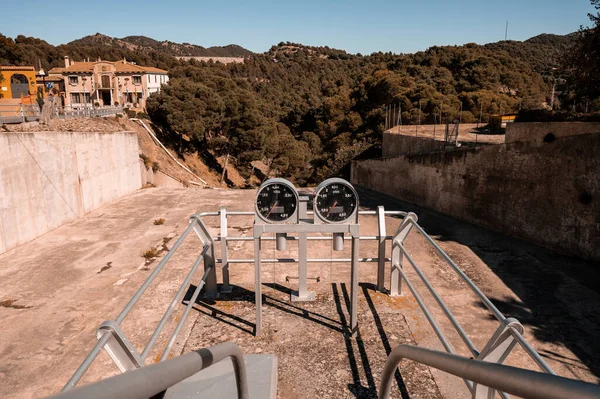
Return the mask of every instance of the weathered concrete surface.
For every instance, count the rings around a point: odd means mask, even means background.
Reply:
[[[111,133],[38,132],[28,133],[0,133],[0,253],[33,239],[71,220],[140,188],[141,182],[138,155],[139,151],[136,134],[125,132]]]
[[[581,135],[595,134],[600,133],[600,122],[534,122],[532,123],[511,123],[507,124],[505,139],[506,143],[523,142],[530,142],[543,143],[548,134],[552,134],[554,139]]]
[[[397,133],[385,132],[383,133],[382,152],[382,156],[387,157],[403,155],[408,155],[424,153],[435,152],[444,150],[445,142],[426,137],[411,136]]]
[[[59,390],[95,344],[94,331],[102,320],[115,318],[158,261],[148,265],[140,255],[149,248],[167,249],[186,226],[189,215],[198,211],[216,210],[222,205],[231,210],[251,210],[255,191],[236,190],[150,189],[138,191],[0,256],[0,379],[0,397],[39,397]],[[376,264],[360,264],[359,338],[349,338],[342,327],[348,322],[349,268],[346,264],[309,264],[308,277],[320,276],[320,283],[309,279],[309,288],[316,291],[318,300],[312,303],[289,303],[288,290],[296,287],[297,268],[292,264],[264,265],[263,274],[265,301],[263,335],[254,338],[253,265],[231,265],[231,282],[236,285],[233,295],[224,295],[215,302],[199,300],[176,347],[187,351],[216,342],[235,341],[248,353],[275,353],[279,359],[279,397],[284,398],[306,397],[314,394],[323,397],[373,397],[387,352],[399,343],[410,343],[440,349],[438,342],[405,286],[404,296],[393,298],[373,290]],[[596,311],[600,306],[598,270],[588,264],[432,213],[402,202],[367,191],[360,191],[362,206],[372,209],[377,205],[417,212],[424,227],[438,238],[438,242],[505,314],[519,318],[525,325],[526,337],[561,375],[598,382],[600,367],[596,354],[600,352],[600,319]],[[420,235],[410,235],[406,247],[452,310],[478,348],[482,348],[497,326],[458,277],[436,257]],[[123,324],[123,330],[140,352],[200,249],[196,236],[189,236]],[[447,398],[465,397],[461,381],[406,361],[400,365],[400,390],[394,389],[394,397]],[[466,355],[466,350],[412,271],[407,265],[407,272],[436,316],[458,353]],[[104,352],[85,376],[83,383],[114,374],[116,370]],[[251,235],[251,217],[230,217],[229,235]],[[230,258],[251,258],[251,243],[230,243]],[[325,243],[311,248],[311,257],[348,256],[348,251],[336,253]],[[374,235],[377,228],[376,217],[361,218],[361,234]],[[292,242],[287,252],[275,253],[272,243],[264,243],[264,256],[287,256],[296,250]],[[509,358],[510,364],[534,368],[533,364],[518,351]],[[361,242],[361,257],[375,253],[375,242]],[[388,232],[393,232],[401,220],[387,217]],[[170,323],[157,346],[162,348],[174,325]],[[217,233],[218,218],[207,219],[213,235]],[[167,219],[164,225],[152,224],[158,217]],[[147,363],[155,360],[157,351],[152,351]],[[184,305],[179,305],[175,317],[180,317]],[[201,270],[192,281],[200,279]]]
[[[573,255],[600,261],[600,141],[600,133],[557,138],[554,142],[515,142],[511,144],[459,149],[451,151],[352,162],[352,179],[353,183],[483,226]]]
[[[160,170],[154,171],[152,167],[147,167],[144,162],[144,161],[140,159],[140,167],[141,181],[142,185],[151,185],[159,187],[181,188],[185,186],[180,181],[173,177],[167,174]]]

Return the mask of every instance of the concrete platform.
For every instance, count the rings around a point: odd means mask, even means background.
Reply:
[[[94,332],[102,320],[115,318],[158,261],[146,261],[141,255],[150,248],[156,249],[160,258],[186,226],[189,215],[199,211],[214,211],[225,205],[231,210],[251,210],[254,191],[232,190],[146,189],[125,197],[0,256],[0,397],[38,397],[58,392],[95,343]],[[176,346],[180,352],[224,341],[235,341],[246,354],[274,353],[279,358],[278,398],[311,397],[374,397],[386,354],[399,343],[410,343],[436,349],[442,348],[409,293],[395,299],[374,290],[376,264],[360,264],[359,335],[351,339],[344,326],[348,323],[349,265],[333,263],[309,264],[309,281],[309,288],[317,293],[317,301],[309,303],[290,302],[289,291],[296,288],[297,267],[293,264],[263,265],[264,298],[263,335],[254,338],[253,265],[231,265],[231,279],[235,290],[216,301],[199,300]],[[516,317],[525,325],[527,339],[560,375],[598,383],[600,343],[595,339],[600,333],[600,280],[597,266],[458,222],[395,200],[361,189],[361,205],[367,210],[383,204],[388,209],[409,210],[417,213],[423,226],[505,314]],[[405,245],[480,349],[498,326],[453,273],[426,244],[422,236],[412,234]],[[190,236],[122,326],[129,339],[141,351],[200,249],[197,238]],[[393,396],[407,398],[465,397],[462,382],[411,362],[402,362]],[[407,271],[442,325],[457,352],[467,356],[466,350],[411,269]],[[81,382],[93,381],[119,372],[103,352]],[[251,218],[230,218],[229,235],[251,235]],[[229,245],[230,258],[251,258],[252,243],[239,243]],[[313,257],[348,256],[347,252],[335,253],[324,242],[310,250]],[[375,216],[361,219],[361,234],[374,235],[378,229]],[[535,369],[535,365],[516,350],[507,363]],[[360,256],[375,254],[376,243],[361,242]],[[274,257],[274,243],[263,246],[264,256]],[[388,231],[393,232],[401,220],[388,217]],[[290,243],[288,253],[276,253],[280,258],[292,254],[296,247]],[[209,223],[216,235],[218,219],[214,217]],[[162,226],[152,224],[158,217],[166,220]],[[152,352],[147,363],[155,361],[157,352]]]

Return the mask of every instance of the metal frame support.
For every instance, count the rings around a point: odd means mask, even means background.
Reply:
[[[232,287],[229,280],[229,265],[228,258],[227,235],[228,226],[227,217],[227,212],[226,207],[220,207],[220,227],[221,247],[222,269],[222,279],[223,283],[221,289],[221,293],[232,293]]]
[[[486,345],[476,359],[492,363],[502,364],[517,343],[510,329],[514,329],[522,335],[525,330],[518,320],[511,318],[506,318],[492,336]],[[472,399],[494,399],[496,396],[496,390],[486,386],[475,383],[473,387]]]
[[[360,226],[357,224],[311,224],[307,223],[293,224],[263,224],[255,223],[253,231],[254,241],[255,285],[256,322],[255,331],[256,336],[260,335],[262,324],[262,288],[261,273],[260,240],[262,235],[268,233],[297,233],[299,236],[299,252],[298,256],[299,270],[299,288],[297,298],[302,292],[306,292],[306,275],[307,253],[306,247],[307,237],[307,233],[313,232],[324,233],[349,233],[352,237],[351,280],[351,295],[350,328],[353,337],[356,334],[358,322],[357,318],[358,292],[359,287],[358,282],[359,249],[360,233]],[[301,265],[304,264],[304,269],[303,271]]]
[[[197,215],[192,215],[190,218],[190,223],[195,220],[194,230],[203,244],[209,246],[209,248],[204,255],[204,271],[210,270],[206,280],[204,298],[218,298],[219,296],[217,285],[217,279],[215,263],[215,257],[214,242],[205,225]]]
[[[122,373],[131,370],[142,367],[143,363],[139,355],[133,346],[126,337],[124,333],[117,323],[111,319],[103,322],[99,327],[96,333],[97,339],[100,340],[107,334],[111,335],[104,347],[105,350]]]
[[[385,211],[383,206],[378,206],[377,210],[378,224],[378,259],[377,282],[377,289],[381,292],[385,292],[385,264],[386,242],[386,237],[387,235],[386,230]]]
[[[311,291],[308,291],[307,284],[307,232],[303,233],[299,233],[298,237],[298,257],[299,261],[298,266],[298,273],[299,277],[298,282],[298,290],[292,292],[291,299],[293,302],[304,301],[315,301],[315,292]]]
[[[410,212],[403,220],[393,237],[392,242],[391,264],[390,281],[390,296],[397,296],[401,295],[401,291],[402,279],[400,271],[398,269],[402,267],[403,261],[403,253],[400,246],[401,246],[413,227],[413,222],[417,222],[418,218],[415,213]]]

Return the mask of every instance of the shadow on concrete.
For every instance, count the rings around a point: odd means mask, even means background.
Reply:
[[[263,294],[263,305],[291,314],[331,329],[343,335],[353,381],[348,387],[349,391],[357,398],[377,398],[377,389],[366,349],[359,329],[357,330],[356,337],[352,337],[347,316],[350,312],[350,296],[345,283],[332,283],[331,286],[336,309],[339,316],[338,320],[316,313],[294,305],[290,301],[285,301]],[[214,319],[253,335],[255,331],[255,324],[240,317],[220,310],[214,307],[217,302],[224,301],[241,301],[254,305],[254,292],[238,286],[233,285],[231,293],[222,295],[219,299],[205,298],[201,296],[196,300],[195,310]],[[372,315],[387,355],[389,355],[392,349],[378,313],[372,300],[369,291],[376,291],[375,285],[370,284],[360,284]],[[396,370],[395,378],[400,390],[402,397],[406,399],[410,397],[400,372]],[[264,283],[263,285],[288,295],[293,291],[289,288],[275,283]],[[191,284],[182,301],[183,304],[187,304],[196,287]],[[367,382],[367,386],[362,385],[359,369],[362,365]],[[353,345],[354,341],[358,350],[358,355]]]
[[[583,364],[579,368],[588,368],[596,377],[600,377],[600,361],[597,356],[600,352],[600,302],[600,264],[563,255],[541,247],[479,227],[461,221],[392,197],[359,187],[360,206],[375,210],[379,204],[389,209],[414,212],[419,216],[419,224],[436,240],[454,242],[467,246],[516,294],[520,302],[505,298],[494,298],[493,293],[487,293],[494,304],[508,317],[514,317],[524,325],[530,326],[537,340],[564,346],[575,354]],[[555,354],[541,351],[540,355],[549,359],[558,360]],[[568,361],[578,363],[577,358]]]
[[[389,340],[383,326],[383,324],[372,299],[369,291],[377,292],[376,285],[369,283],[359,283],[366,301],[373,316],[374,321],[379,334],[387,356],[389,356],[392,350]],[[397,367],[394,376],[403,398],[408,398],[410,397],[403,379]]]

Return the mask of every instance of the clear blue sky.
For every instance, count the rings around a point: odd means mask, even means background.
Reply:
[[[3,17],[0,24],[0,33],[12,37],[22,34],[41,38],[56,45],[98,32],[112,36],[143,35],[159,40],[187,42],[204,46],[238,44],[256,52],[266,52],[271,45],[284,41],[298,42],[308,45],[323,45],[366,54],[377,51],[414,52],[435,45],[493,42],[504,39],[505,23],[509,20],[508,39],[523,40],[541,33],[566,34],[577,30],[580,25],[590,25],[586,14],[594,10],[588,0],[507,0],[503,1],[475,0],[452,1],[446,0],[336,1],[332,0],[275,1],[261,0],[248,1],[158,0],[48,1],[29,2],[1,0]],[[17,19],[6,17],[21,14]]]

